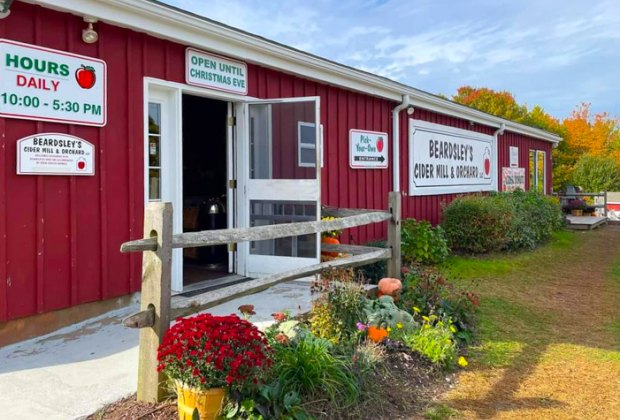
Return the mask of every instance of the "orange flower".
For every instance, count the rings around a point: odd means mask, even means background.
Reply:
[[[372,341],[376,343],[380,342],[381,341],[388,336],[388,331],[385,329],[374,326],[369,326],[367,332],[368,330],[368,338]]]
[[[275,336],[275,340],[279,342],[280,344],[284,344],[288,343],[289,340],[287,336],[283,333],[280,333]]]
[[[281,322],[286,321],[288,317],[288,316],[286,313],[282,312],[277,312],[270,315],[276,320],[274,321]]]

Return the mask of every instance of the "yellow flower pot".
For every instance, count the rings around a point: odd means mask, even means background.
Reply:
[[[200,420],[215,420],[223,407],[223,402],[227,391],[223,388],[214,388],[205,390],[201,390],[187,385],[179,381],[176,381],[177,394],[178,398],[178,410],[179,420],[191,420],[195,407],[198,411]]]

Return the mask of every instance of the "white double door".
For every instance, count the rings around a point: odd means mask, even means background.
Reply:
[[[313,97],[255,101],[242,101],[224,98],[219,99],[229,102],[229,119],[235,114],[237,124],[229,127],[226,141],[228,153],[227,176],[229,180],[228,201],[228,227],[247,227],[316,220],[320,219],[320,148],[319,97]],[[174,209],[173,233],[182,233],[183,186],[182,155],[182,90],[177,87],[149,86],[145,106],[145,201],[171,201]],[[258,277],[313,264],[319,261],[320,234],[313,234],[294,237],[238,243],[236,255],[231,251],[229,271],[249,277]],[[173,250],[172,289],[176,292],[183,291],[183,263],[181,250]],[[153,134],[153,110],[157,110],[157,128]],[[153,152],[159,157],[153,162]]]

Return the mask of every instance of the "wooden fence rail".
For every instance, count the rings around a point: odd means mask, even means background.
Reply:
[[[172,249],[217,245],[303,235],[327,231],[345,229],[379,222],[388,221],[388,248],[378,248],[348,245],[322,245],[323,250],[347,253],[351,256],[247,281],[210,292],[206,303],[211,306],[242,296],[259,292],[279,283],[321,272],[327,268],[361,266],[388,259],[387,270],[390,277],[400,276],[401,261],[400,242],[400,193],[392,192],[389,196],[389,211],[326,208],[321,211],[323,215],[338,217],[332,220],[292,223],[246,228],[213,230],[172,235],[172,205],[168,203],[148,203],[145,210],[144,239],[127,242],[121,245],[121,252],[144,252],[142,274],[141,311],[125,319],[123,325],[140,329],[139,369],[137,398],[141,401],[159,402],[164,396],[163,378],[157,372],[156,351],[170,323],[171,289],[171,271]]]

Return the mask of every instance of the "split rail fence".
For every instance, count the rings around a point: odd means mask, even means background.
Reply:
[[[138,385],[137,396],[139,401],[158,402],[165,397],[163,378],[157,371],[157,349],[171,322],[171,275],[172,249],[209,246],[296,236],[349,228],[388,221],[388,243],[386,248],[380,248],[350,245],[333,245],[321,244],[322,250],[351,254],[345,257],[248,281],[219,290],[217,299],[210,302],[211,306],[245,295],[256,293],[282,282],[319,273],[326,269],[366,265],[387,259],[387,272],[390,277],[399,277],[401,266],[401,234],[400,229],[401,197],[399,192],[390,192],[389,197],[389,207],[388,211],[327,208],[322,209],[322,216],[334,216],[334,220],[290,223],[246,228],[226,229],[172,234],[172,203],[148,203],[145,210],[144,231],[145,238],[124,243],[121,247],[121,252],[143,252],[141,303],[139,312],[125,319],[122,323],[129,327],[140,328]]]

